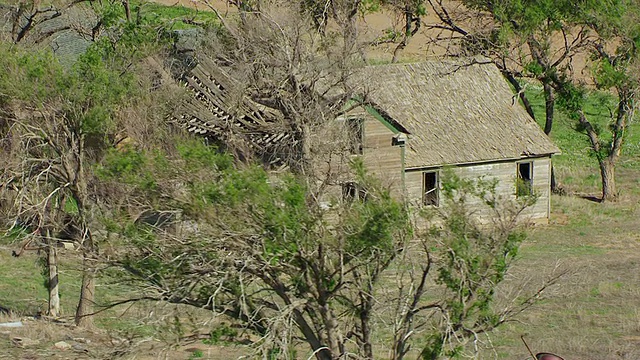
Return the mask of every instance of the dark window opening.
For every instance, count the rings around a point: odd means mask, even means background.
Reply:
[[[517,171],[516,192],[516,196],[528,196],[533,194],[533,164],[534,163],[530,162],[517,163]]]
[[[364,123],[363,119],[348,119],[347,123],[349,134],[349,148],[350,154],[355,155],[362,155],[364,147]]]
[[[342,191],[343,199],[347,201],[352,201],[356,200],[361,201],[365,201],[368,195],[367,190],[361,185],[355,182],[347,182],[342,185]]]
[[[424,172],[423,175],[423,204],[429,206],[439,206],[438,181],[437,172]]]

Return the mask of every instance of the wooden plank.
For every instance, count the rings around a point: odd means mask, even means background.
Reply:
[[[226,92],[229,90],[223,86],[218,80],[204,69],[203,69],[202,65],[197,65],[191,72],[192,76],[195,76],[201,83],[199,86],[207,90],[207,92],[214,96],[223,102],[226,101]],[[192,78],[188,78],[194,82],[195,82]]]
[[[496,188],[497,194],[507,199],[515,200],[515,183],[517,175],[517,164],[515,161],[500,163],[482,164],[458,167],[451,169],[460,178],[475,179],[481,177],[487,180],[496,179],[498,182]],[[538,201],[532,206],[524,211],[523,215],[532,219],[543,219],[542,223],[548,219],[549,197],[549,166],[550,162],[548,158],[542,158],[533,160],[533,186],[534,190],[539,197]],[[405,174],[405,185],[407,190],[408,200],[413,203],[417,203],[421,202],[423,189],[422,178],[423,172],[409,172]],[[470,198],[468,204],[473,209],[479,210],[485,208],[484,204],[480,199]],[[441,198],[441,206],[447,206],[442,199]]]

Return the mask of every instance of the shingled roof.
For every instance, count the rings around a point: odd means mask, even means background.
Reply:
[[[69,68],[92,44],[92,31],[98,22],[98,18],[90,6],[75,2],[59,8],[52,6],[37,6],[32,10],[27,3],[17,6],[0,4],[0,39],[15,41],[18,32],[25,29],[24,36],[20,42],[36,49],[50,49],[55,55],[60,63]],[[24,7],[24,11],[20,11],[20,7]],[[14,20],[16,26],[14,30]]]
[[[443,60],[409,64],[396,64],[364,67],[362,75],[366,85],[364,91],[370,104],[403,126],[409,134],[406,156],[406,168],[414,168],[493,161],[551,154],[561,152],[543,132],[520,105],[506,81],[491,60],[479,57],[467,59]]]

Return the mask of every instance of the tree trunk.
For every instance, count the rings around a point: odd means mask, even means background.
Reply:
[[[502,71],[504,75],[514,88],[518,95],[525,109],[531,118],[535,121],[535,117],[534,112],[530,103],[524,91],[517,80],[513,75],[513,74],[505,69]]]
[[[328,303],[325,300],[327,299],[319,299],[319,308],[321,317],[323,321],[324,329],[324,334],[326,334],[326,338],[327,342],[326,346],[330,349],[329,351],[334,355],[343,353],[341,347],[342,341],[339,331],[339,327],[337,322],[334,316]]]
[[[552,129],[553,122],[554,118],[554,112],[555,98],[552,86],[548,81],[543,81],[544,94],[545,98],[545,121],[544,134],[549,135]]]
[[[370,287],[367,292],[360,292],[360,296],[362,304],[362,308],[360,310],[360,321],[362,341],[363,354],[365,359],[374,359],[373,354],[373,350],[371,340],[371,327],[370,329],[371,312],[373,305],[372,289]]]
[[[555,97],[553,88],[547,79],[545,80],[543,85],[545,98],[545,121],[544,134],[549,135],[552,129],[554,117],[554,113]],[[560,193],[560,189],[558,187],[553,166],[553,163],[551,166],[550,180],[551,186],[551,192],[556,194]]]
[[[129,0],[123,0],[123,3],[122,1],[125,10],[125,14],[127,22],[131,22],[131,13],[130,4]]]
[[[421,26],[421,22],[419,16],[414,16],[414,9],[410,5],[406,5],[404,9],[405,23],[403,38],[402,40],[396,47],[393,54],[392,63],[398,63],[400,54],[406,47],[411,38],[415,35]]]
[[[80,298],[75,316],[75,325],[83,327],[91,327],[93,324],[92,314],[93,310],[93,305],[95,301],[95,268],[94,259],[86,252],[83,259],[83,271],[82,284]]]
[[[411,35],[411,26],[413,21],[412,17],[413,13],[410,10],[409,5],[407,5],[404,12],[405,18],[405,26],[403,38],[401,42],[397,45],[393,53],[392,63],[397,63],[401,52],[407,46],[409,39]]]
[[[59,287],[57,250],[52,240],[47,235],[47,255],[48,277],[48,290],[49,294],[48,299],[48,315],[52,317],[59,317],[61,312],[60,310]]]
[[[334,358],[331,350],[327,347],[321,344],[315,333],[304,318],[303,314],[298,310],[294,310],[294,320],[296,324],[300,330],[303,334],[305,339],[310,345],[315,355],[316,359],[321,360],[333,360]]]
[[[328,347],[323,344],[312,327],[310,326],[301,310],[297,309],[293,309],[293,319],[301,333],[302,333],[305,340],[310,346],[314,352],[316,359],[321,360],[333,360],[334,358],[332,351]],[[286,293],[284,285],[276,278],[272,278],[268,276],[263,276],[262,280],[272,288],[274,289],[276,293],[287,305],[291,305],[292,303],[287,293]]]
[[[600,167],[602,182],[602,202],[615,201],[618,195],[616,190],[615,181],[615,164],[611,159],[607,158],[600,161]]]

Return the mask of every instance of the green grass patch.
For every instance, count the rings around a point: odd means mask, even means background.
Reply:
[[[48,305],[48,294],[41,271],[39,256],[36,252],[25,252],[19,257],[12,257],[10,251],[6,250],[0,252],[0,305],[18,313],[32,315],[41,312],[46,312]],[[72,261],[60,260],[59,267],[59,293],[63,315],[73,315],[79,294],[80,284],[80,278],[76,272],[76,264]]]
[[[566,244],[568,245],[556,244],[548,244],[540,242],[536,244],[529,246],[525,256],[532,257],[547,256],[551,255],[565,258],[571,256],[603,255],[607,252],[606,249],[589,245],[574,245]],[[581,236],[587,236],[585,234]]]
[[[154,22],[169,24],[169,28],[173,30],[187,29],[212,26],[218,23],[218,19],[214,13],[210,11],[204,11],[182,6],[167,6],[151,2],[142,2],[134,4],[133,12],[140,10],[141,15]]]
[[[36,258],[32,256],[26,256],[19,258],[12,258],[7,251],[3,251],[0,255],[0,306],[19,313],[27,313],[34,314],[46,308],[46,303],[47,295],[43,285],[43,279],[37,268]]]

